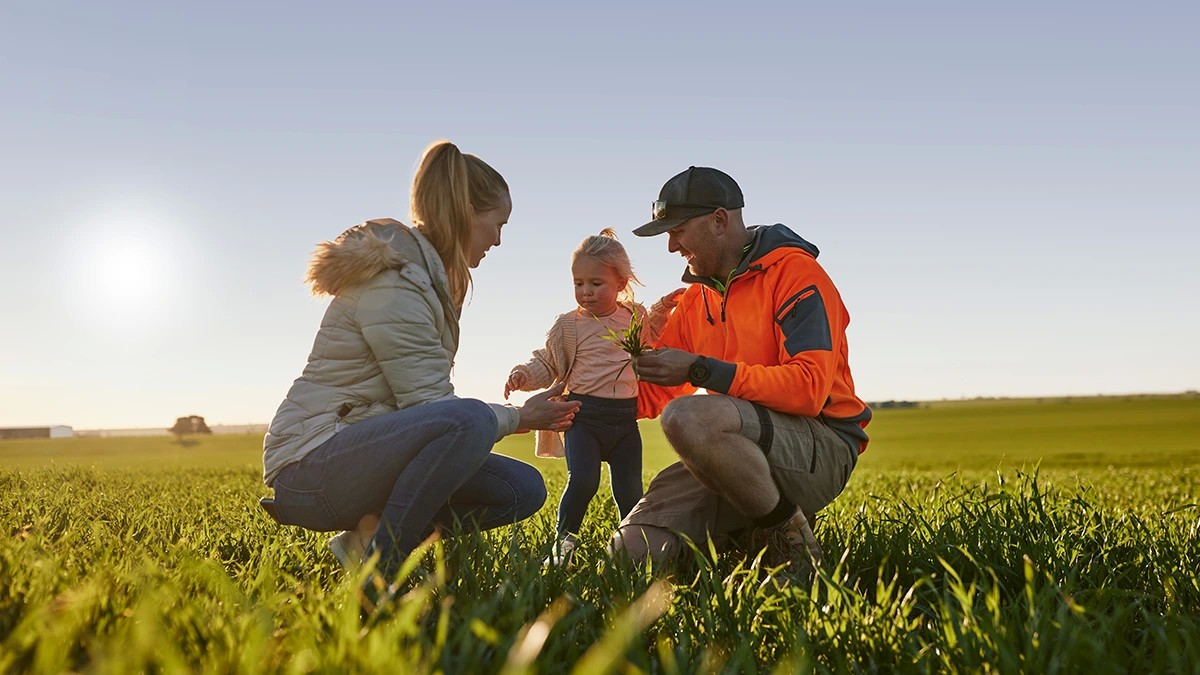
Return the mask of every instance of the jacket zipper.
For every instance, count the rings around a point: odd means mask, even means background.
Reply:
[[[725,288],[725,292],[722,294],[721,311],[721,319],[722,323],[726,323],[726,302],[733,282],[750,272],[762,271],[762,264],[756,264],[750,266],[742,273],[734,277],[730,278]]]

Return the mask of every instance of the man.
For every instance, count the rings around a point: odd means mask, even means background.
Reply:
[[[690,284],[679,298],[655,349],[638,358],[640,414],[661,417],[663,432],[681,459],[655,476],[646,494],[613,534],[613,547],[637,559],[667,560],[683,551],[681,534],[700,544],[709,536],[719,545],[750,540],[753,552],[766,548],[765,561],[803,572],[823,556],[808,519],[839,495],[866,444],[870,409],[854,394],[845,331],[850,320],[837,289],[817,261],[818,249],[781,224],[746,227],[742,219],[743,193],[732,177],[714,168],[692,167],[667,181],[653,205],[653,220],[633,231],[640,236],[667,234],[668,250],[688,260],[683,280]],[[713,396],[688,396],[703,387]]]

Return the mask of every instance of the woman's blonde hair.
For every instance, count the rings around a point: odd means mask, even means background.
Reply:
[[[597,235],[592,235],[585,238],[573,253],[571,259],[572,265],[581,257],[589,257],[613,269],[618,277],[626,281],[625,288],[618,293],[617,301],[628,306],[634,302],[633,283],[641,284],[640,280],[635,275],[628,255],[622,244],[617,240],[615,231],[611,228],[606,228]]]
[[[507,183],[498,172],[476,156],[463,153],[449,140],[438,140],[426,148],[414,176],[410,202],[410,217],[412,222],[432,244],[437,251],[446,269],[452,298],[460,307],[472,282],[466,248],[470,240],[472,220],[475,214],[504,206],[511,200]]]

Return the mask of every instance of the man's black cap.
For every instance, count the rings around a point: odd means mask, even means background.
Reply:
[[[658,200],[652,204],[653,220],[634,230],[634,234],[640,236],[653,236],[667,231],[694,217],[708,214],[719,208],[730,210],[741,209],[744,205],[743,193],[735,180],[727,174],[714,168],[692,166],[668,180],[660,191]]]

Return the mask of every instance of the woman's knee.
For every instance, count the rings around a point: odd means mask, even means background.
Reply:
[[[539,511],[545,503],[547,498],[547,490],[544,480],[539,472],[529,465],[527,474],[523,478],[514,488],[515,495],[514,516],[515,521],[520,521],[530,517]]]
[[[495,440],[498,424],[494,413],[488,404],[475,399],[460,399],[454,402],[457,414],[455,421],[457,432],[467,437],[471,445],[490,452]]]

